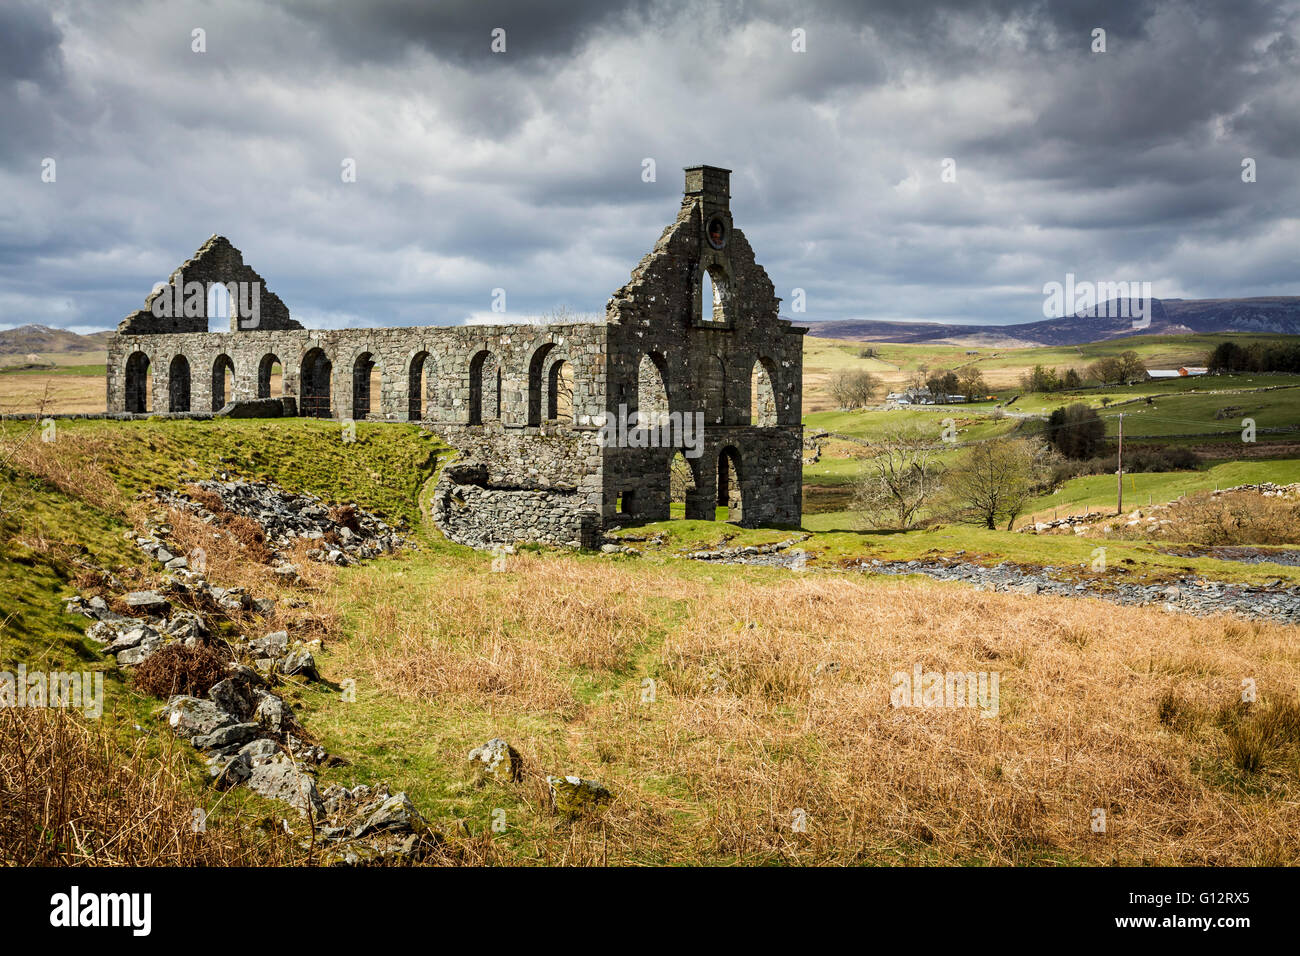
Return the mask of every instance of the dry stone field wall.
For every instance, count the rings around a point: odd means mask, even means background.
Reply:
[[[452,539],[479,546],[531,541],[594,548],[604,530],[629,521],[663,520],[669,516],[674,464],[684,479],[685,516],[711,520],[720,505],[741,525],[798,525],[801,511],[801,330],[779,316],[774,286],[730,216],[729,171],[702,165],[686,169],[686,188],[678,215],[607,305],[604,323],[310,330],[293,320],[279,298],[262,288],[256,315],[232,292],[227,331],[208,332],[212,297],[195,296],[182,317],[158,316],[152,292],[144,308],[123,320],[110,346],[107,370],[108,412],[131,415],[297,415],[349,421],[421,421],[461,453],[441,475],[433,500],[435,520]],[[262,282],[228,240],[214,235],[169,280],[172,284]]]

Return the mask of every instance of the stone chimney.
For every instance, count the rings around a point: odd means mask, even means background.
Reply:
[[[699,197],[709,211],[718,210],[729,210],[729,179],[731,170],[713,166],[701,165],[685,168],[685,188],[684,193],[687,198]]]

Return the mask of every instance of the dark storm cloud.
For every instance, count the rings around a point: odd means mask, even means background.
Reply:
[[[286,10],[323,34],[345,60],[386,60],[418,48],[442,60],[482,64],[494,29],[505,29],[507,53],[525,61],[575,54],[594,31],[610,22],[644,15],[651,5],[647,0],[579,0],[562,3],[528,2],[501,2],[497,0],[381,0],[368,3],[342,3],[323,6],[310,0],[287,3]]]
[[[305,3],[54,0],[0,5],[0,323],[110,327],[213,231],[228,235],[301,319],[319,325],[455,322],[487,312],[494,287],[507,289],[511,312],[598,311],[677,210],[683,166],[704,162],[731,167],[734,212],[785,301],[804,287],[811,316],[1022,322],[1039,316],[1042,284],[1067,272],[1153,280],[1158,294],[1212,296],[1295,293],[1293,251],[1300,232],[1300,183],[1294,173],[1300,140],[1300,46],[1296,3],[1154,0],[1102,2],[825,2],[644,0],[566,4],[442,2]],[[40,182],[42,158],[58,159],[58,183]],[[1241,182],[1242,158],[1258,162],[1259,182]],[[1106,29],[1107,53],[1090,52],[1092,29]],[[506,29],[507,53],[490,52],[493,28]],[[956,160],[957,182],[940,182],[942,159]],[[791,51],[793,29],[806,30],[807,53]],[[205,30],[207,52],[191,51],[193,29]],[[357,182],[340,181],[343,161],[356,161]],[[643,159],[655,161],[656,180],[642,181]]]
[[[55,83],[61,74],[62,60],[59,48],[60,34],[54,24],[50,13],[39,4],[14,0],[0,7],[0,83],[25,80],[40,84]]]
[[[0,6],[0,131],[9,134],[0,137],[0,160],[8,160],[24,149],[17,133],[30,138],[41,137],[49,127],[50,119],[39,103],[40,96],[54,91],[63,81],[63,61],[60,49],[60,34],[47,10],[35,3],[14,1]]]

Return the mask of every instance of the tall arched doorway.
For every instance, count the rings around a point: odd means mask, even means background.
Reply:
[[[717,471],[718,483],[717,505],[728,509],[726,520],[739,523],[743,517],[742,471],[739,453],[733,446],[728,446],[720,452]]]
[[[500,417],[501,407],[501,372],[498,360],[490,351],[483,350],[476,354],[470,363],[469,425],[477,425]]]
[[[259,361],[257,393],[257,398],[269,398],[284,395],[283,367],[278,357],[273,354],[267,354]]]
[[[411,361],[408,373],[408,421],[420,421],[426,417],[430,379],[429,372],[429,352],[421,351],[415,355]]]
[[[378,366],[372,353],[366,351],[356,358],[353,366],[352,385],[353,390],[352,419],[359,421],[372,417],[372,413],[380,403],[379,399],[382,391],[382,384]]]
[[[211,410],[215,412],[223,408],[229,401],[233,400],[234,386],[234,367],[232,359],[228,356],[223,354],[218,356],[214,362],[212,372],[212,384],[211,393],[212,397]]]
[[[144,413],[151,410],[152,400],[150,361],[145,353],[137,351],[128,358],[125,368],[124,399],[126,411],[132,413]]]
[[[320,348],[313,348],[307,352],[303,359],[300,377],[300,414],[304,417],[332,418],[330,397],[332,368],[332,363]]]
[[[546,416],[548,420],[571,424],[573,420],[574,376],[572,364],[561,359],[554,362],[549,369],[547,389],[547,409]]]
[[[168,407],[170,412],[189,412],[191,403],[191,370],[189,360],[183,355],[177,354],[172,360],[169,367],[168,384]]]
[[[670,517],[675,518],[687,517],[688,503],[695,493],[697,485],[694,469],[691,462],[679,451],[673,454],[669,464]]]

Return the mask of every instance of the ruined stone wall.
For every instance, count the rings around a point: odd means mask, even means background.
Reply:
[[[245,414],[271,405],[254,400],[285,396],[284,413],[354,420],[423,421],[459,451],[456,461],[444,469],[434,495],[435,517],[450,538],[480,546],[526,540],[587,547],[597,543],[602,529],[616,523],[668,518],[670,497],[669,467],[676,449],[638,440],[604,441],[601,423],[642,407],[662,418],[703,422],[702,455],[689,461],[697,484],[686,500],[687,517],[712,519],[719,503],[732,505],[731,518],[745,525],[797,524],[800,516],[802,332],[778,317],[779,298],[741,231],[732,226],[727,170],[693,166],[678,216],[609,302],[603,324],[535,325],[309,330],[292,320],[282,302],[263,288],[257,323],[236,314],[228,332],[209,332],[205,314],[159,319],[150,305],[124,320],[110,345],[107,372],[108,410],[113,413],[162,414],[214,413],[234,401]],[[215,235],[177,271],[186,283],[262,282],[227,240]],[[701,293],[706,273],[718,292],[706,310]],[[272,395],[271,369],[282,370],[282,379]]]
[[[282,366],[282,394],[302,397],[304,368],[317,354],[329,361],[328,418],[399,421],[422,420],[438,424],[469,425],[471,403],[471,367],[476,357],[490,352],[501,372],[500,409],[484,413],[483,421],[499,420],[510,427],[540,426],[545,419],[551,368],[556,362],[567,362],[573,367],[573,422],[590,427],[603,411],[605,366],[604,329],[603,325],[541,325],[266,331],[256,330],[217,333],[119,334],[110,342],[107,371],[108,411],[132,411],[127,402],[127,368],[136,353],[148,360],[152,401],[139,412],[214,411],[214,372],[232,365],[234,388],[224,401],[266,398],[267,370],[272,362]],[[189,408],[169,408],[175,358],[183,359],[189,370]],[[369,395],[369,413],[358,416],[359,384],[370,382],[369,362],[378,370],[378,395]]]
[[[238,297],[225,318],[231,331],[237,328],[266,330],[301,329],[301,325],[290,318],[289,310],[280,298],[268,290],[261,276],[243,262],[242,254],[225,237],[214,235],[169,276],[166,285],[174,287],[151,291],[144,308],[130,315],[119,324],[118,331],[123,334],[195,333],[209,331],[209,298],[207,292],[211,285],[244,284],[258,287],[257,314],[240,315]],[[166,311],[173,314],[160,316],[155,314],[155,301],[161,296],[171,299]],[[204,290],[201,298],[195,297],[187,304],[186,288],[192,283],[198,283]],[[244,301],[253,302],[251,294]]]
[[[648,367],[642,360],[648,353],[663,376],[669,414],[703,414],[705,426],[704,455],[690,463],[696,475],[696,490],[685,502],[686,517],[712,519],[718,497],[718,461],[724,449],[732,449],[739,462],[739,486],[744,502],[742,524],[797,524],[801,515],[802,448],[802,331],[779,317],[779,298],[742,232],[732,222],[726,171],[705,167],[687,170],[687,190],[677,217],[609,302],[609,411],[638,408]],[[611,448],[605,456],[603,514],[607,521],[662,520],[669,516],[668,471],[671,449]],[[707,272],[717,293],[711,309],[702,301],[703,278]],[[770,386],[755,401],[750,386],[756,377]],[[721,226],[720,242],[709,242],[709,226]]]
[[[452,426],[439,431],[461,454],[456,462],[443,469],[433,495],[434,518],[440,528],[454,540],[481,547],[527,540],[589,549],[598,545],[601,526],[601,447],[595,429],[549,425],[520,434],[495,423],[483,426]]]

